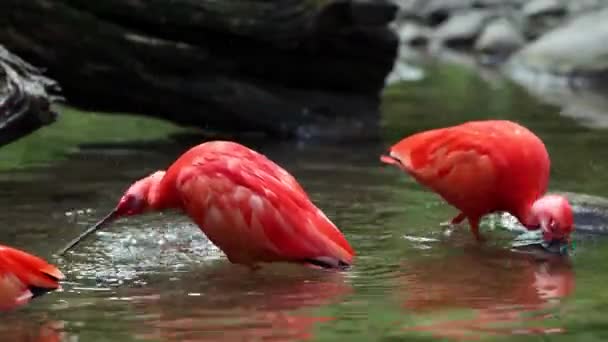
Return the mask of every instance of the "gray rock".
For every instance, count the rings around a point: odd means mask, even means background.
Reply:
[[[414,46],[419,46],[426,45],[430,39],[432,35],[432,29],[413,23],[409,22],[402,25],[398,30],[398,34],[401,44],[404,44]]]
[[[525,15],[531,17],[547,15],[561,15],[565,14],[566,10],[566,6],[562,0],[535,0],[528,2],[523,6],[522,10]]]
[[[535,39],[543,35],[547,32],[563,24],[565,13],[566,15],[566,6],[564,2],[566,0],[533,0],[524,5],[521,12],[527,19],[525,31],[525,36],[529,39]]]
[[[516,28],[512,22],[505,18],[497,18],[489,23],[483,30],[476,42],[474,48],[478,51],[492,53],[508,54],[517,50],[524,45],[525,40],[520,30]]]
[[[475,0],[472,5],[478,8],[503,7],[518,7],[526,0]]]
[[[483,28],[485,24],[491,17],[491,13],[486,10],[473,10],[471,11],[460,12],[452,16],[435,31],[434,38],[439,42],[449,46],[450,45],[473,42],[477,37]]]
[[[608,8],[581,16],[571,21],[564,26],[556,29],[546,34],[513,56],[511,65],[520,65],[543,72],[566,75],[570,74],[587,75],[592,75],[608,71],[608,24]]]
[[[573,0],[568,2],[567,7],[568,11],[571,15],[575,15],[590,11],[597,10],[608,5],[607,1],[601,0]]]
[[[426,5],[422,9],[422,16],[428,17],[439,12],[444,12],[448,13],[460,10],[472,8],[473,0],[429,0],[422,2]]]
[[[473,0],[393,0],[401,9],[398,17],[415,17],[423,20],[427,23],[433,24],[437,24],[450,16],[452,12],[460,10],[470,9],[473,4]]]

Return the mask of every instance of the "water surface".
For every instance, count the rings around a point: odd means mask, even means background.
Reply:
[[[577,234],[575,253],[569,258],[513,252],[507,248],[514,235],[501,227],[514,225],[507,217],[493,216],[483,222],[481,231],[489,240],[483,247],[475,244],[465,226],[447,236],[439,223],[450,219],[457,212],[397,170],[380,165],[378,157],[390,143],[416,131],[479,118],[504,118],[517,120],[533,129],[545,140],[553,160],[551,190],[571,193],[577,213],[577,224],[589,231],[600,231],[606,223],[603,197],[608,197],[608,133],[602,129],[593,129],[559,113],[559,109],[536,101],[522,89],[505,81],[491,85],[457,66],[441,65],[431,67],[419,82],[393,84],[384,94],[384,125],[382,142],[352,145],[290,144],[249,140],[244,143],[264,153],[294,174],[318,205],[340,227],[359,254],[351,271],[336,273],[290,265],[271,265],[256,273],[231,264],[188,219],[171,212],[124,219],[80,245],[75,253],[63,259],[52,259],[51,254],[113,207],[120,194],[133,180],[166,166],[180,153],[203,138],[181,135],[178,127],[154,121],[95,116],[64,109],[61,124],[47,128],[0,151],[0,204],[4,209],[0,222],[0,242],[29,250],[58,263],[68,278],[62,290],[38,299],[16,312],[1,314],[0,335],[6,341],[284,341],[301,340],[324,341],[381,341],[450,339],[513,340],[603,340],[608,337],[608,292],[604,291],[608,275],[608,240],[600,234]]]

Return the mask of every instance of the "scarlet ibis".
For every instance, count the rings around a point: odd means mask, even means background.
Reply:
[[[277,262],[281,261],[310,264],[326,268],[345,268],[352,263],[354,251],[340,231],[321,210],[314,205],[298,182],[285,170],[261,154],[235,142],[223,141],[210,141],[194,147],[183,154],[165,171],[157,171],[131,185],[111,212],[104,218],[67,245],[59,254],[65,253],[85,237],[109,222],[121,217],[141,214],[150,210],[164,210],[173,208],[184,211],[200,228],[209,239],[224,252],[230,262],[258,269],[261,262]]]
[[[64,279],[64,275],[57,268],[38,257],[17,249],[0,245],[0,311],[10,310],[27,303],[30,299],[59,288],[59,281]]]
[[[550,165],[549,155],[541,139],[525,127],[507,120],[470,121],[463,124],[416,133],[400,141],[391,147],[388,155],[381,156],[381,161],[394,165],[413,176],[419,183],[435,191],[447,202],[458,209],[460,213],[452,219],[451,224],[457,224],[468,218],[471,231],[478,241],[483,239],[478,232],[480,219],[487,214],[494,212],[507,212],[513,215],[529,230],[542,229],[544,241],[568,241],[570,234],[574,229],[572,209],[567,199],[563,196],[552,194],[545,195],[549,181]]]

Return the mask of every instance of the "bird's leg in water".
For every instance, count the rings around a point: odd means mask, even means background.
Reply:
[[[466,220],[466,216],[463,212],[460,213],[449,221],[444,222],[440,223],[440,226],[443,226],[450,227],[458,225],[464,221],[465,218]]]
[[[445,227],[446,227],[444,231],[443,232],[444,235],[448,236],[452,233],[454,228],[458,225],[463,222],[466,217],[466,215],[465,214],[461,212],[450,221],[440,223],[440,226]]]
[[[479,218],[468,218],[469,223],[470,225],[470,229],[475,238],[478,242],[482,242],[486,240],[485,239],[484,237],[480,235],[479,230]]]
[[[464,221],[464,220],[466,217],[466,215],[465,214],[461,212],[455,217],[451,220],[450,224],[453,225],[457,225]]]

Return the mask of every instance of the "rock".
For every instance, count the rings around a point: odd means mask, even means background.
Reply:
[[[572,15],[578,15],[587,12],[599,9],[606,6],[606,2],[602,0],[577,0],[575,1],[569,1],[567,5],[568,12]]]
[[[453,12],[461,10],[466,10],[471,8],[474,0],[395,0],[401,9],[400,17],[409,18],[416,18],[421,20],[428,25],[435,26],[440,24],[450,17]]]
[[[529,17],[533,17],[547,15],[562,15],[566,13],[566,7],[562,0],[534,0],[529,2],[528,2],[523,6],[522,10],[524,14]]]
[[[588,80],[575,77],[567,77],[542,73],[538,73],[522,68],[515,69],[511,68],[508,74],[510,79],[524,88],[541,102],[560,108],[556,111],[562,116],[573,119],[578,125],[592,129],[608,129],[608,97],[606,97],[606,90],[603,84],[596,88],[593,83]]]
[[[484,10],[471,10],[455,14],[438,28],[433,37],[439,42],[447,46],[467,45],[473,42],[477,37],[483,28],[485,24],[491,17],[491,12]]]
[[[42,75],[41,71],[10,52],[0,45],[0,145],[4,145],[20,138],[56,120],[57,114],[51,107],[52,103],[62,99],[59,95],[60,88],[55,81]]]
[[[522,34],[515,26],[512,22],[505,18],[497,18],[490,22],[483,30],[476,42],[474,48],[478,51],[493,54],[509,54],[517,50],[525,44],[525,40]]]
[[[35,64],[48,68],[49,75],[58,80],[71,105],[93,111],[132,113],[160,117],[182,125],[229,133],[260,133],[277,138],[321,138],[336,139],[358,137],[366,140],[376,133],[369,127],[378,126],[380,94],[397,55],[399,44],[397,34],[388,28],[398,7],[387,0],[325,0],[321,1],[299,0],[270,1],[266,0],[105,0],[101,2],[85,0],[1,0],[0,5],[0,40],[11,50]]]
[[[503,7],[512,8],[521,6],[522,2],[526,1],[524,0],[474,0],[472,6],[475,8],[490,8]]]
[[[541,72],[565,75],[578,75],[599,76],[608,71],[608,24],[608,8],[599,11],[586,14],[571,21],[564,26],[556,29],[546,34],[520,51],[511,58],[510,65],[516,68],[520,66]]]
[[[423,69],[416,66],[410,64],[402,60],[397,61],[393,70],[388,76],[386,81],[388,85],[400,82],[409,82],[420,81],[425,77],[425,73]]]
[[[421,16],[425,19],[427,23],[433,26],[439,25],[451,17],[453,13],[462,10],[466,10],[472,7],[472,0],[429,0],[425,1],[425,5],[421,12]]]
[[[432,33],[431,29],[422,26],[414,23],[404,23],[398,30],[398,34],[401,44],[404,44],[412,46],[422,46],[427,44],[431,37]]]
[[[525,34],[527,38],[532,40],[537,38],[549,31],[563,24],[565,13],[566,15],[566,7],[563,0],[534,0],[525,4],[522,9],[522,13],[527,19]]]

